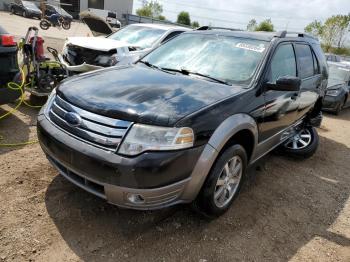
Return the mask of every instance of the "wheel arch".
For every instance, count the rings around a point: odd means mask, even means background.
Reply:
[[[237,142],[243,146],[247,152],[248,162],[254,154],[258,141],[258,128],[255,120],[250,115],[241,113],[242,114],[236,114],[229,117],[219,125],[212,135],[199,158],[191,175],[191,180],[187,185],[182,195],[182,198],[192,202],[195,199],[203,185],[216,160],[225,149]]]

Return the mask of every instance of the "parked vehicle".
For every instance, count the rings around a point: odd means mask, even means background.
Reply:
[[[16,100],[22,93],[18,90],[12,90],[7,87],[7,83],[10,82],[15,81],[19,74],[19,69],[17,61],[17,44],[15,41],[13,36],[9,34],[5,29],[0,26],[0,105],[9,103]]]
[[[176,36],[190,29],[171,25],[149,24],[137,24],[129,25],[114,33],[113,29],[102,19],[90,13],[84,15],[80,15],[82,20],[87,24],[95,36],[108,35],[105,37],[72,37],[68,38],[64,46],[60,61],[66,66],[69,71],[79,73],[99,69],[106,67],[113,66],[121,62],[125,63],[130,63],[135,61],[156,47]]]
[[[315,39],[304,34],[241,32],[210,29],[205,31],[193,31],[184,33],[157,48],[133,65],[115,67],[80,75],[64,82],[58,87],[38,116],[38,137],[43,150],[51,162],[63,176],[76,185],[118,206],[136,209],[155,209],[182,203],[194,202],[196,207],[207,216],[218,216],[228,209],[239,192],[246,175],[246,170],[278,145],[288,155],[308,158],[316,151],[319,141],[315,126],[319,126],[322,120],[321,107],[327,84],[327,64],[319,42]]]
[[[46,16],[45,18],[40,21],[40,28],[44,30],[48,30],[51,26],[54,27],[61,27],[66,30],[69,30],[71,26],[71,22],[66,20],[65,19],[63,16],[59,16],[58,14],[54,14],[51,16],[49,17]],[[54,16],[57,22],[52,22],[52,16]]]
[[[337,55],[333,54],[331,54],[327,53],[326,55],[325,53],[326,59],[328,62],[334,62],[338,63],[341,62],[341,57]]]
[[[323,110],[332,112],[338,115],[342,110],[342,109],[350,106],[350,95],[349,97],[350,89],[350,67],[345,64],[341,63],[329,63],[329,78],[326,95],[324,99],[323,106]]]
[[[36,18],[41,19],[42,15],[42,13],[40,9],[34,4],[34,2],[18,0],[14,0],[14,2],[10,3],[9,7],[12,14],[19,14],[23,16],[23,17],[32,18]]]

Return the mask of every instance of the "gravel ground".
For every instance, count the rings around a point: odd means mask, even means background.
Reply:
[[[252,173],[241,194],[228,212],[217,220],[207,221],[192,212],[188,206],[179,206],[160,211],[143,212],[120,209],[110,205],[78,188],[59,176],[46,159],[38,144],[20,147],[0,148],[0,261],[217,261],[350,261],[350,109],[338,116],[326,115],[322,126],[319,130],[320,138],[320,147],[313,157],[304,161],[293,160],[273,154],[267,155],[265,164],[259,170]],[[13,115],[0,121],[0,135],[5,138],[0,143],[13,143],[36,139],[36,120],[37,110],[23,106]],[[46,37],[46,43],[59,49],[63,41]],[[0,106],[1,115],[15,105]]]

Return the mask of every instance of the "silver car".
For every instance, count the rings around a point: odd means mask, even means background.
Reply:
[[[93,33],[97,37],[69,37],[65,43],[62,54],[59,57],[62,64],[64,64],[69,71],[79,73],[116,65],[122,63],[132,63],[138,59],[163,43],[190,29],[178,26],[162,24],[135,24],[129,25],[113,33],[113,29],[109,27],[107,23],[96,18],[92,19],[90,14],[89,19],[82,19],[90,28]]]

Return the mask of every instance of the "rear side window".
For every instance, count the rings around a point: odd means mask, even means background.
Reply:
[[[275,83],[278,78],[285,76],[296,76],[296,63],[294,50],[292,45],[290,44],[284,44],[280,46],[279,46],[276,51],[272,59],[270,66],[268,81],[271,83]]]
[[[314,64],[313,55],[309,45],[303,44],[296,44],[296,52],[298,61],[299,69],[299,77],[302,79],[310,77],[314,75]]]

